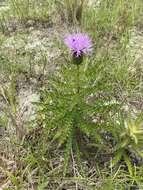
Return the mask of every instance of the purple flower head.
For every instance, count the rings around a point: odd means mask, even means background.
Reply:
[[[83,55],[84,54],[90,54],[92,51],[92,44],[91,40],[87,34],[81,33],[74,33],[76,34],[71,34],[66,37],[64,41],[68,48],[72,51],[73,55],[76,55],[74,56],[79,57]]]

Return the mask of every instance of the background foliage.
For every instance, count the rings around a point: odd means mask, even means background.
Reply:
[[[4,7],[0,7],[0,179],[0,188],[12,190],[17,189],[77,189],[142,189],[143,180],[142,177],[143,170],[142,165],[142,138],[143,88],[142,45],[143,41],[142,32],[142,12],[143,6],[141,0],[116,1],[108,0],[104,0],[93,2],[82,0],[81,1],[71,0],[58,1],[8,0]],[[79,69],[72,63],[70,55],[63,43],[63,38],[67,33],[71,33],[74,31],[82,31],[88,33],[93,42],[93,55],[85,59]],[[79,93],[76,92],[78,87]]]

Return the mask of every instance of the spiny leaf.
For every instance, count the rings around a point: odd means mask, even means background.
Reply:
[[[123,156],[128,168],[130,175],[133,176],[133,167],[131,161],[129,157],[125,152],[123,155]]]

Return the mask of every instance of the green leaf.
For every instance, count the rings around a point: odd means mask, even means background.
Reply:
[[[68,167],[68,165],[71,153],[72,147],[72,142],[73,144],[72,139],[72,135],[70,138],[69,136],[68,142],[67,142],[64,156],[64,165],[63,172],[63,176],[66,176],[67,171]]]
[[[129,138],[125,138],[121,144],[120,145],[121,148],[127,147],[130,141],[130,139]]]
[[[45,189],[47,186],[49,182],[47,181],[48,182],[44,182],[38,185],[37,190],[45,190]]]
[[[115,154],[115,156],[113,160],[112,161],[112,166],[115,166],[121,159],[124,153],[124,150],[123,149],[119,149]]]
[[[128,155],[125,153],[123,156],[128,168],[130,175],[133,176],[133,167],[130,159]]]

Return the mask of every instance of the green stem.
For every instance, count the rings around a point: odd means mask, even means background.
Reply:
[[[78,63],[77,68],[77,74],[76,78],[77,76],[76,80],[77,78],[76,83],[76,89],[77,101],[75,113],[75,125],[74,123],[75,127],[74,125],[75,130],[75,134],[77,146],[79,144],[81,144],[81,138],[82,140],[81,135],[81,133],[79,128],[78,123],[79,118],[77,118],[81,115],[79,114],[80,110],[80,104],[79,106],[80,98],[80,66]]]
[[[76,112],[74,114],[73,127],[73,131],[74,141],[77,142],[78,130],[78,119],[79,105],[79,100],[80,96],[79,98],[80,92],[80,85],[79,81],[80,77],[79,69],[79,65],[76,65],[77,68],[76,73],[76,77],[75,75],[76,79],[75,81],[76,95],[77,97],[76,98],[77,100],[74,112]]]
[[[77,95],[79,99],[80,89],[80,82],[79,84],[80,76],[79,65],[77,65],[77,85],[76,83],[77,87]]]

